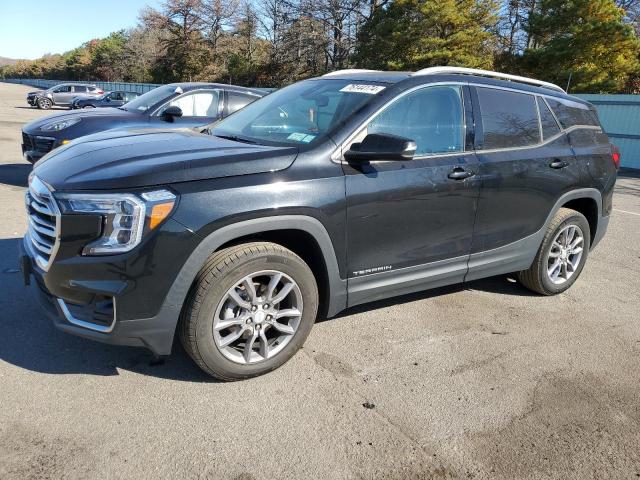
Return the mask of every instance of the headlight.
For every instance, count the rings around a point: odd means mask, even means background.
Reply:
[[[84,247],[82,255],[100,255],[121,253],[129,251],[139,244],[145,234],[159,226],[169,215],[175,206],[176,196],[166,189],[143,193],[139,196],[131,194],[92,194],[84,193],[54,194],[62,214],[84,214],[101,215],[103,219],[101,236]]]
[[[46,131],[59,131],[67,128],[80,122],[81,118],[77,117],[77,118],[68,119],[49,123],[41,127],[41,130]]]

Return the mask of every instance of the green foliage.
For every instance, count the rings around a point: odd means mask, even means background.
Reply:
[[[355,61],[361,67],[397,70],[414,70],[431,66],[450,65],[483,68],[491,68],[495,41],[489,29],[497,22],[497,4],[492,0],[397,0],[386,7],[377,9],[361,31]]]
[[[616,6],[613,0],[541,0],[539,8],[530,15],[528,30],[531,45],[521,55],[513,60],[514,67],[527,74],[565,86],[571,75],[571,91],[597,93],[616,92],[621,90],[632,73],[638,71],[638,55],[640,51],[640,44],[631,26],[623,22],[624,11]]]

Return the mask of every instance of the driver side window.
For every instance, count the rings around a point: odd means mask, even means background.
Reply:
[[[183,116],[190,117],[218,117],[219,96],[217,91],[213,90],[206,91],[198,91],[191,93],[187,93],[172,100],[158,111],[158,115],[162,115],[163,111],[170,106],[177,106],[182,110]]]
[[[457,86],[433,86],[418,90],[404,96],[389,106],[367,125],[367,134],[380,133],[398,135],[415,141],[417,145],[416,155],[432,155],[442,153],[462,152],[464,143],[464,118],[461,89]]]

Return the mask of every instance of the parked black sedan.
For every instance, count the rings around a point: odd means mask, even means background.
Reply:
[[[74,98],[71,104],[71,109],[74,109],[108,107],[119,107],[141,95],[137,92],[123,91],[110,91],[97,98],[82,96]]]
[[[193,128],[206,125],[218,119],[225,117],[257,99],[267,95],[267,91],[214,83],[176,83],[158,87],[117,108],[100,108],[76,111],[45,117],[31,122],[23,127],[22,132],[23,143],[22,148],[23,154],[29,162],[34,163],[51,150],[76,138],[101,131],[125,128]]]

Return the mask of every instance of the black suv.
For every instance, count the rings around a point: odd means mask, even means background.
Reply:
[[[223,380],[243,379],[273,370],[292,357],[304,342],[317,316],[331,316],[350,306],[420,290],[501,274],[516,273],[523,285],[545,296],[563,292],[577,280],[591,250],[605,234],[611,211],[617,157],[591,106],[548,83],[490,72],[437,67],[413,73],[343,71],[303,81],[266,96],[209,128],[207,134],[186,131],[106,132],[82,138],[49,154],[33,169],[26,198],[30,226],[22,246],[22,269],[59,329],[107,343],[144,346],[159,356],[169,355],[176,330],[189,354],[203,370]]]

